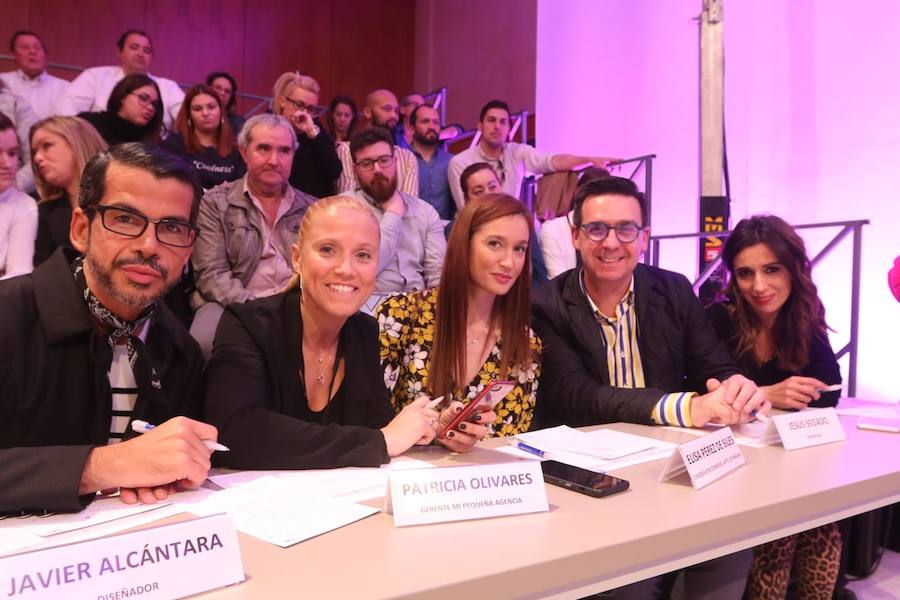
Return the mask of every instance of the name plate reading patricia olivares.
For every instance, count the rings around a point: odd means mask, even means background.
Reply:
[[[839,417],[833,407],[822,409],[810,409],[792,413],[783,414],[771,417],[763,438],[766,443],[773,444],[782,443],[786,450],[792,450],[846,440],[846,434]]]
[[[385,502],[385,512],[393,513],[395,527],[549,511],[546,490],[539,461],[520,461],[520,462],[472,466],[403,470],[394,471],[390,474]]]
[[[179,598],[244,581],[244,576],[235,526],[232,518],[223,514],[61,546],[13,555],[0,559],[0,598],[31,600],[36,599],[85,598],[100,600],[122,600],[126,598],[155,599]]]
[[[722,429],[678,446],[667,463],[660,477],[660,481],[665,481],[679,475],[687,470],[694,488],[698,490],[728,474],[746,463],[739,446],[735,442],[732,430],[727,426]]]

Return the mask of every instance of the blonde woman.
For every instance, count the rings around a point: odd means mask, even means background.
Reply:
[[[281,75],[275,83],[273,91],[273,112],[289,120],[297,133],[298,146],[294,156],[289,183],[294,187],[319,198],[333,194],[336,182],[342,171],[342,165],[337,153],[333,139],[327,134],[318,118],[325,112],[324,107],[318,105],[320,89],[318,82],[312,77],[296,72],[288,72]]]
[[[416,444],[431,443],[440,417],[424,397],[395,415],[382,382],[379,358],[378,326],[373,318],[358,311],[374,289],[380,238],[380,227],[369,206],[354,197],[334,196],[320,200],[308,209],[300,226],[298,242],[292,246],[292,263],[295,275],[283,293],[242,304],[231,304],[225,311],[217,329],[211,361],[207,369],[206,415],[219,429],[219,439],[232,450],[219,458],[225,466],[246,469],[307,469],[352,466],[379,466]]]
[[[71,246],[69,238],[69,227],[73,208],[77,205],[82,171],[89,159],[99,152],[107,148],[107,144],[90,124],[78,117],[50,117],[36,123],[31,127],[29,136],[35,184],[40,200],[38,207],[38,225],[34,256],[34,266],[38,265],[48,258],[57,248]]]

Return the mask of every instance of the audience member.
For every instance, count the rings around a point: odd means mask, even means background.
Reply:
[[[379,242],[379,225],[368,205],[356,198],[335,195],[313,204],[303,218],[297,242],[292,246],[292,263],[295,274],[286,292],[243,304],[232,304],[225,312],[216,336],[214,353],[208,368],[206,407],[213,423],[221,428],[221,440],[233,449],[222,457],[222,463],[239,469],[299,469],[381,465],[415,444],[428,444],[434,437],[439,415],[423,398],[394,416],[379,366],[377,322],[357,311],[374,288]]]
[[[185,158],[196,169],[203,189],[209,189],[221,183],[238,179],[245,174],[246,168],[238,150],[234,134],[229,123],[226,119],[222,101],[216,91],[205,85],[197,85],[188,90],[175,123],[174,131],[163,142],[163,146]]]
[[[159,300],[178,277],[190,256],[200,189],[192,170],[179,158],[151,144],[127,144],[95,156],[85,168],[78,208],[74,211],[71,229],[73,244],[83,256],[61,249],[31,274],[0,283],[0,303],[4,308],[0,326],[0,406],[5,417],[0,425],[0,512],[27,510],[73,511],[85,507],[98,491],[118,488],[125,503],[162,501],[179,486],[197,487],[206,479],[210,453],[201,441],[217,439],[216,428],[185,418],[199,413],[202,396],[202,360],[198,347]],[[139,437],[128,429],[133,418],[159,424],[153,431]]]
[[[236,81],[233,76],[226,72],[213,72],[208,75],[206,79],[206,85],[215,90],[220,99],[225,111],[225,115],[232,130],[235,134],[240,131],[246,120],[243,115],[238,112],[236,107],[236,103],[238,88]]]
[[[28,133],[32,125],[38,120],[26,101],[16,94],[8,90],[4,81],[0,80],[0,113],[4,114],[13,124],[19,138],[20,157],[22,164],[16,176],[16,184],[20,191],[31,192],[34,188],[33,174],[30,165],[30,153],[28,143]]]
[[[420,105],[412,111],[409,118],[409,123],[412,134],[411,149],[415,155],[418,163],[419,187],[418,196],[433,206],[443,221],[452,221],[456,208],[451,195],[448,179],[448,167],[452,155],[444,149],[439,137],[442,125],[439,112],[430,106]]]
[[[460,175],[465,167],[476,162],[489,162],[498,174],[503,191],[515,197],[520,197],[522,182],[527,172],[540,173],[570,170],[578,166],[588,163],[598,167],[605,167],[612,159],[604,157],[593,157],[564,154],[549,155],[538,152],[533,146],[508,141],[510,129],[510,112],[507,104],[499,100],[491,100],[482,107],[479,118],[478,129],[480,137],[476,144],[452,158],[449,168],[449,177],[452,192],[458,208],[462,207],[463,195],[458,183]]]
[[[350,137],[357,130],[358,111],[355,103],[351,97],[344,95],[339,95],[334,97],[329,105],[325,125],[326,130],[334,140],[336,144],[343,142],[348,142]]]
[[[197,309],[190,333],[199,342],[206,358],[210,356],[216,327],[225,306],[271,295],[282,291],[292,275],[290,248],[296,237],[302,217],[315,198],[290,186],[289,179],[297,141],[294,129],[286,119],[277,115],[261,114],[249,118],[238,136],[238,146],[248,170],[244,178],[222,184],[206,192],[201,202],[198,223],[200,230],[193,259],[197,290],[204,304]]]
[[[495,435],[513,435],[527,431],[531,423],[539,374],[540,341],[528,327],[530,275],[527,266],[531,229],[529,212],[519,201],[507,195],[491,194],[466,204],[451,234],[439,288],[389,296],[376,310],[381,333],[381,353],[385,384],[392,393],[392,402],[397,411],[423,397],[444,396],[446,406],[450,401],[468,403],[486,386],[497,380],[512,380],[517,384],[496,406],[493,413],[481,415],[478,423],[464,423],[439,440],[453,450],[462,439],[470,444],[491,432],[485,425],[492,424]]]
[[[381,127],[385,129],[392,138],[398,122],[398,112],[396,97],[391,91],[381,89],[372,92],[367,96],[363,114],[371,126]],[[419,193],[418,166],[415,156],[410,150],[394,145],[395,169],[397,174],[399,190],[411,196],[415,196]],[[350,149],[350,144],[338,144],[337,153],[343,165],[343,171],[341,176],[338,180],[338,193],[355,192],[360,186],[354,166],[354,161]]]
[[[360,187],[357,195],[370,204],[379,220],[381,234],[375,291],[367,306],[370,312],[385,293],[423,290],[438,285],[446,247],[441,221],[436,211],[427,203],[398,189],[395,148],[388,130],[380,127],[368,127],[354,134],[349,145]]]
[[[26,30],[18,30],[12,35],[9,46],[17,69],[0,74],[0,78],[11,92],[21,97],[31,109],[37,119],[42,119],[52,115],[52,103],[65,91],[68,81],[49,75],[46,71],[47,57],[46,49],[41,39],[36,33]]]
[[[766,392],[774,407],[789,410],[837,405],[840,391],[828,392],[824,388],[841,381],[840,369],[828,339],[823,307],[811,277],[811,267],[802,238],[783,220],[774,216],[755,216],[739,222],[725,242],[722,254],[729,276],[722,301],[709,307],[707,312],[719,336],[745,373]],[[784,598],[791,578],[798,598],[832,598],[839,571],[842,542],[838,526],[833,523],[755,547],[746,596],[750,599]]]
[[[577,263],[576,254],[572,239],[573,210],[569,210],[566,214],[543,222],[540,229],[539,237],[548,278],[552,278],[575,267]],[[580,186],[592,181],[610,176],[609,170],[593,167],[582,172],[579,177],[578,184]]]
[[[107,145],[94,128],[84,120],[74,117],[51,117],[38,122],[31,128],[30,140],[35,186],[39,197],[38,210],[38,225],[34,249],[34,267],[46,261],[59,247],[71,248],[70,231],[73,209],[77,207],[82,173],[89,160],[98,153],[106,149]]]
[[[149,70],[154,53],[152,42],[145,32],[138,30],[128,30],[121,35],[117,42],[118,54],[121,64],[117,66],[105,66],[89,68],[83,71],[68,85],[62,96],[57,99],[53,112],[59,115],[74,115],[85,112],[99,112],[107,109],[109,99],[117,83],[126,76],[137,74],[148,76],[156,82],[158,93],[158,98],[162,104],[161,114],[165,128],[170,129],[180,109],[184,94],[176,82],[169,79],[150,75]]]
[[[146,75],[132,74],[121,79],[112,90],[105,111],[99,112],[82,112],[77,115],[91,124],[110,146],[122,143],[143,141],[157,144],[161,139],[163,115],[159,89],[155,81]]]
[[[501,188],[496,172],[488,163],[481,162],[470,165],[464,169],[460,177],[460,185],[464,195],[464,199],[466,203],[472,200],[486,195],[498,193]],[[539,285],[548,281],[547,270],[544,263],[543,254],[538,238],[534,235],[529,238],[530,253],[531,279],[533,285]],[[452,222],[447,231],[452,231]]]
[[[413,135],[413,129],[410,125],[410,116],[415,109],[425,104],[424,96],[414,93],[404,97],[399,104],[399,120],[395,132],[395,144],[404,148],[411,148]]]
[[[273,111],[289,120],[297,134],[298,144],[293,161],[290,180],[292,186],[317,198],[332,195],[335,189],[335,183],[342,171],[342,164],[338,157],[334,142],[330,136],[324,132],[318,118],[325,110],[317,105],[320,91],[319,84],[312,77],[295,72],[288,72],[281,75],[275,84],[273,92]]]
[[[621,421],[638,423],[701,427],[707,423],[733,424],[747,422],[770,409],[765,393],[739,373],[725,346],[720,342],[688,280],[681,275],[637,263],[640,255],[646,248],[650,233],[646,225],[646,203],[633,181],[613,176],[580,186],[574,201],[573,239],[583,265],[557,277],[540,289],[533,305],[533,327],[544,343],[543,376],[535,410],[535,427],[561,424],[580,426]],[[688,599],[715,591],[715,597],[741,599],[751,558],[747,550],[687,568],[677,576],[676,583]],[[609,594],[613,598],[660,598],[660,576],[621,588]]]
[[[37,208],[33,199],[16,188],[15,180],[19,165],[19,140],[13,124],[9,118],[0,112],[0,280],[6,279],[31,272],[35,238],[37,227]]]

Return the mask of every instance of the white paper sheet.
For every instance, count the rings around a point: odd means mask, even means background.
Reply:
[[[517,435],[516,438],[533,447],[551,453],[579,454],[606,461],[614,460],[656,448],[665,443],[652,438],[606,429],[583,432],[564,425],[552,428],[540,430]]]
[[[44,537],[51,536],[108,522],[141,513],[156,510],[169,505],[169,501],[150,505],[140,504],[128,505],[123,503],[117,496],[113,498],[98,498],[81,511],[76,513],[59,513],[42,516],[36,516],[21,520],[20,526],[37,535]]]
[[[753,422],[743,424],[731,425],[733,436],[736,443],[748,447],[761,448],[767,445],[762,438],[768,424],[761,421],[751,421]],[[702,428],[687,428],[672,426],[666,426],[667,429],[696,436],[702,436],[720,430],[722,425],[709,424]]]
[[[190,511],[201,516],[226,512],[233,518],[239,531],[276,545],[286,547],[349,524],[378,512],[375,508],[320,494],[315,490],[293,485],[290,481],[272,476],[266,476],[216,493],[204,501],[191,506]]]

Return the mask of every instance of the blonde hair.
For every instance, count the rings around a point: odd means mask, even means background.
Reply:
[[[37,122],[29,129],[29,143],[30,147],[37,131],[42,129],[62,137],[73,153],[76,170],[76,175],[79,180],[86,164],[94,155],[108,148],[107,144],[92,125],[80,118],[64,116],[52,116]],[[58,199],[67,193],[66,189],[55,186],[46,181],[41,174],[34,159],[34,151],[31,159],[35,185],[41,202]],[[72,200],[77,200],[77,195]]]
[[[300,224],[296,245],[301,248],[304,237],[310,230],[314,222],[332,208],[348,208],[362,211],[370,216],[380,234],[380,225],[371,206],[361,199],[354,196],[342,195],[335,195],[320,199],[311,205],[307,210]],[[300,274],[295,272],[285,287],[285,291],[299,288]]]
[[[276,81],[273,87],[273,112],[280,114],[281,110],[280,106],[285,98],[296,86],[315,94],[320,95],[320,87],[317,81],[313,77],[296,72],[285,72]]]

